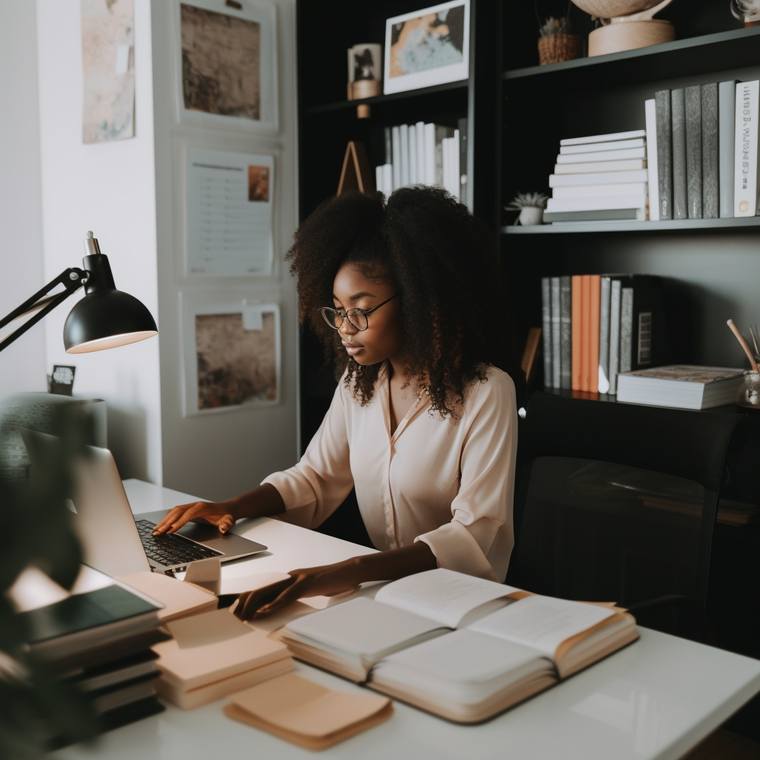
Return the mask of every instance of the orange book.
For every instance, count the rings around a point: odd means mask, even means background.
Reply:
[[[581,391],[581,347],[582,343],[581,320],[581,275],[573,275],[571,283],[571,390],[577,391]]]
[[[590,275],[581,275],[581,282],[581,375],[580,390],[586,392],[590,390],[590,354],[589,350],[590,342]]]
[[[588,390],[594,393],[599,393],[599,364],[600,342],[600,295],[601,275],[589,275],[589,377],[590,381]]]

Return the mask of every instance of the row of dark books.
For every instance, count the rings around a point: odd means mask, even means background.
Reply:
[[[650,164],[650,213],[652,220],[749,217],[759,214],[758,182],[760,97],[759,80],[740,82],[729,80],[658,91],[652,101],[647,101],[647,131],[653,146]]]
[[[444,188],[455,197],[466,203],[466,160],[467,118],[460,118],[455,127],[422,122],[384,127],[384,163],[375,168],[376,188],[387,195],[397,188],[418,184],[436,185]]]
[[[596,393],[617,394],[617,374],[663,363],[667,360],[663,306],[662,280],[659,276],[638,274],[585,274],[542,277],[542,321],[544,384],[550,388]]]

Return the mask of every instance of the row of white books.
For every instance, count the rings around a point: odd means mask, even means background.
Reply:
[[[549,185],[552,191],[543,220],[547,223],[616,220],[653,220],[748,217],[760,214],[760,82],[728,80],[658,91],[654,97],[645,101],[645,129],[563,139]]]
[[[647,215],[648,182],[647,161],[647,140],[645,130],[633,130],[624,132],[562,139],[553,174],[549,178],[552,195],[548,202],[544,218],[546,222],[565,222],[619,220],[645,220]]]
[[[384,163],[375,168],[376,189],[388,195],[398,188],[417,184],[436,185],[444,188],[455,197],[466,203],[466,119],[459,119],[457,128],[422,122],[386,127],[384,131]]]

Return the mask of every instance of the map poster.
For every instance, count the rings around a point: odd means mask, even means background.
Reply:
[[[83,143],[88,144],[129,138],[134,136],[135,71],[134,62],[134,21],[133,0],[81,0],[82,49],[83,57]]]
[[[186,245],[188,274],[223,277],[250,276],[270,276],[273,270],[273,223],[274,157],[270,155],[247,154],[188,148],[186,170]]]
[[[231,4],[224,6],[216,0],[177,0],[178,54],[178,104],[180,121],[252,131],[273,131],[277,130],[276,55],[275,7],[271,5]]]

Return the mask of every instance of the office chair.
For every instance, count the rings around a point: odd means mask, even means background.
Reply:
[[[520,432],[515,507],[516,544],[506,583],[541,594],[588,601],[614,601],[632,611],[642,625],[693,638],[711,639],[704,626],[711,543],[725,459],[732,433],[740,418],[736,415],[646,407],[536,393],[531,398]]]

